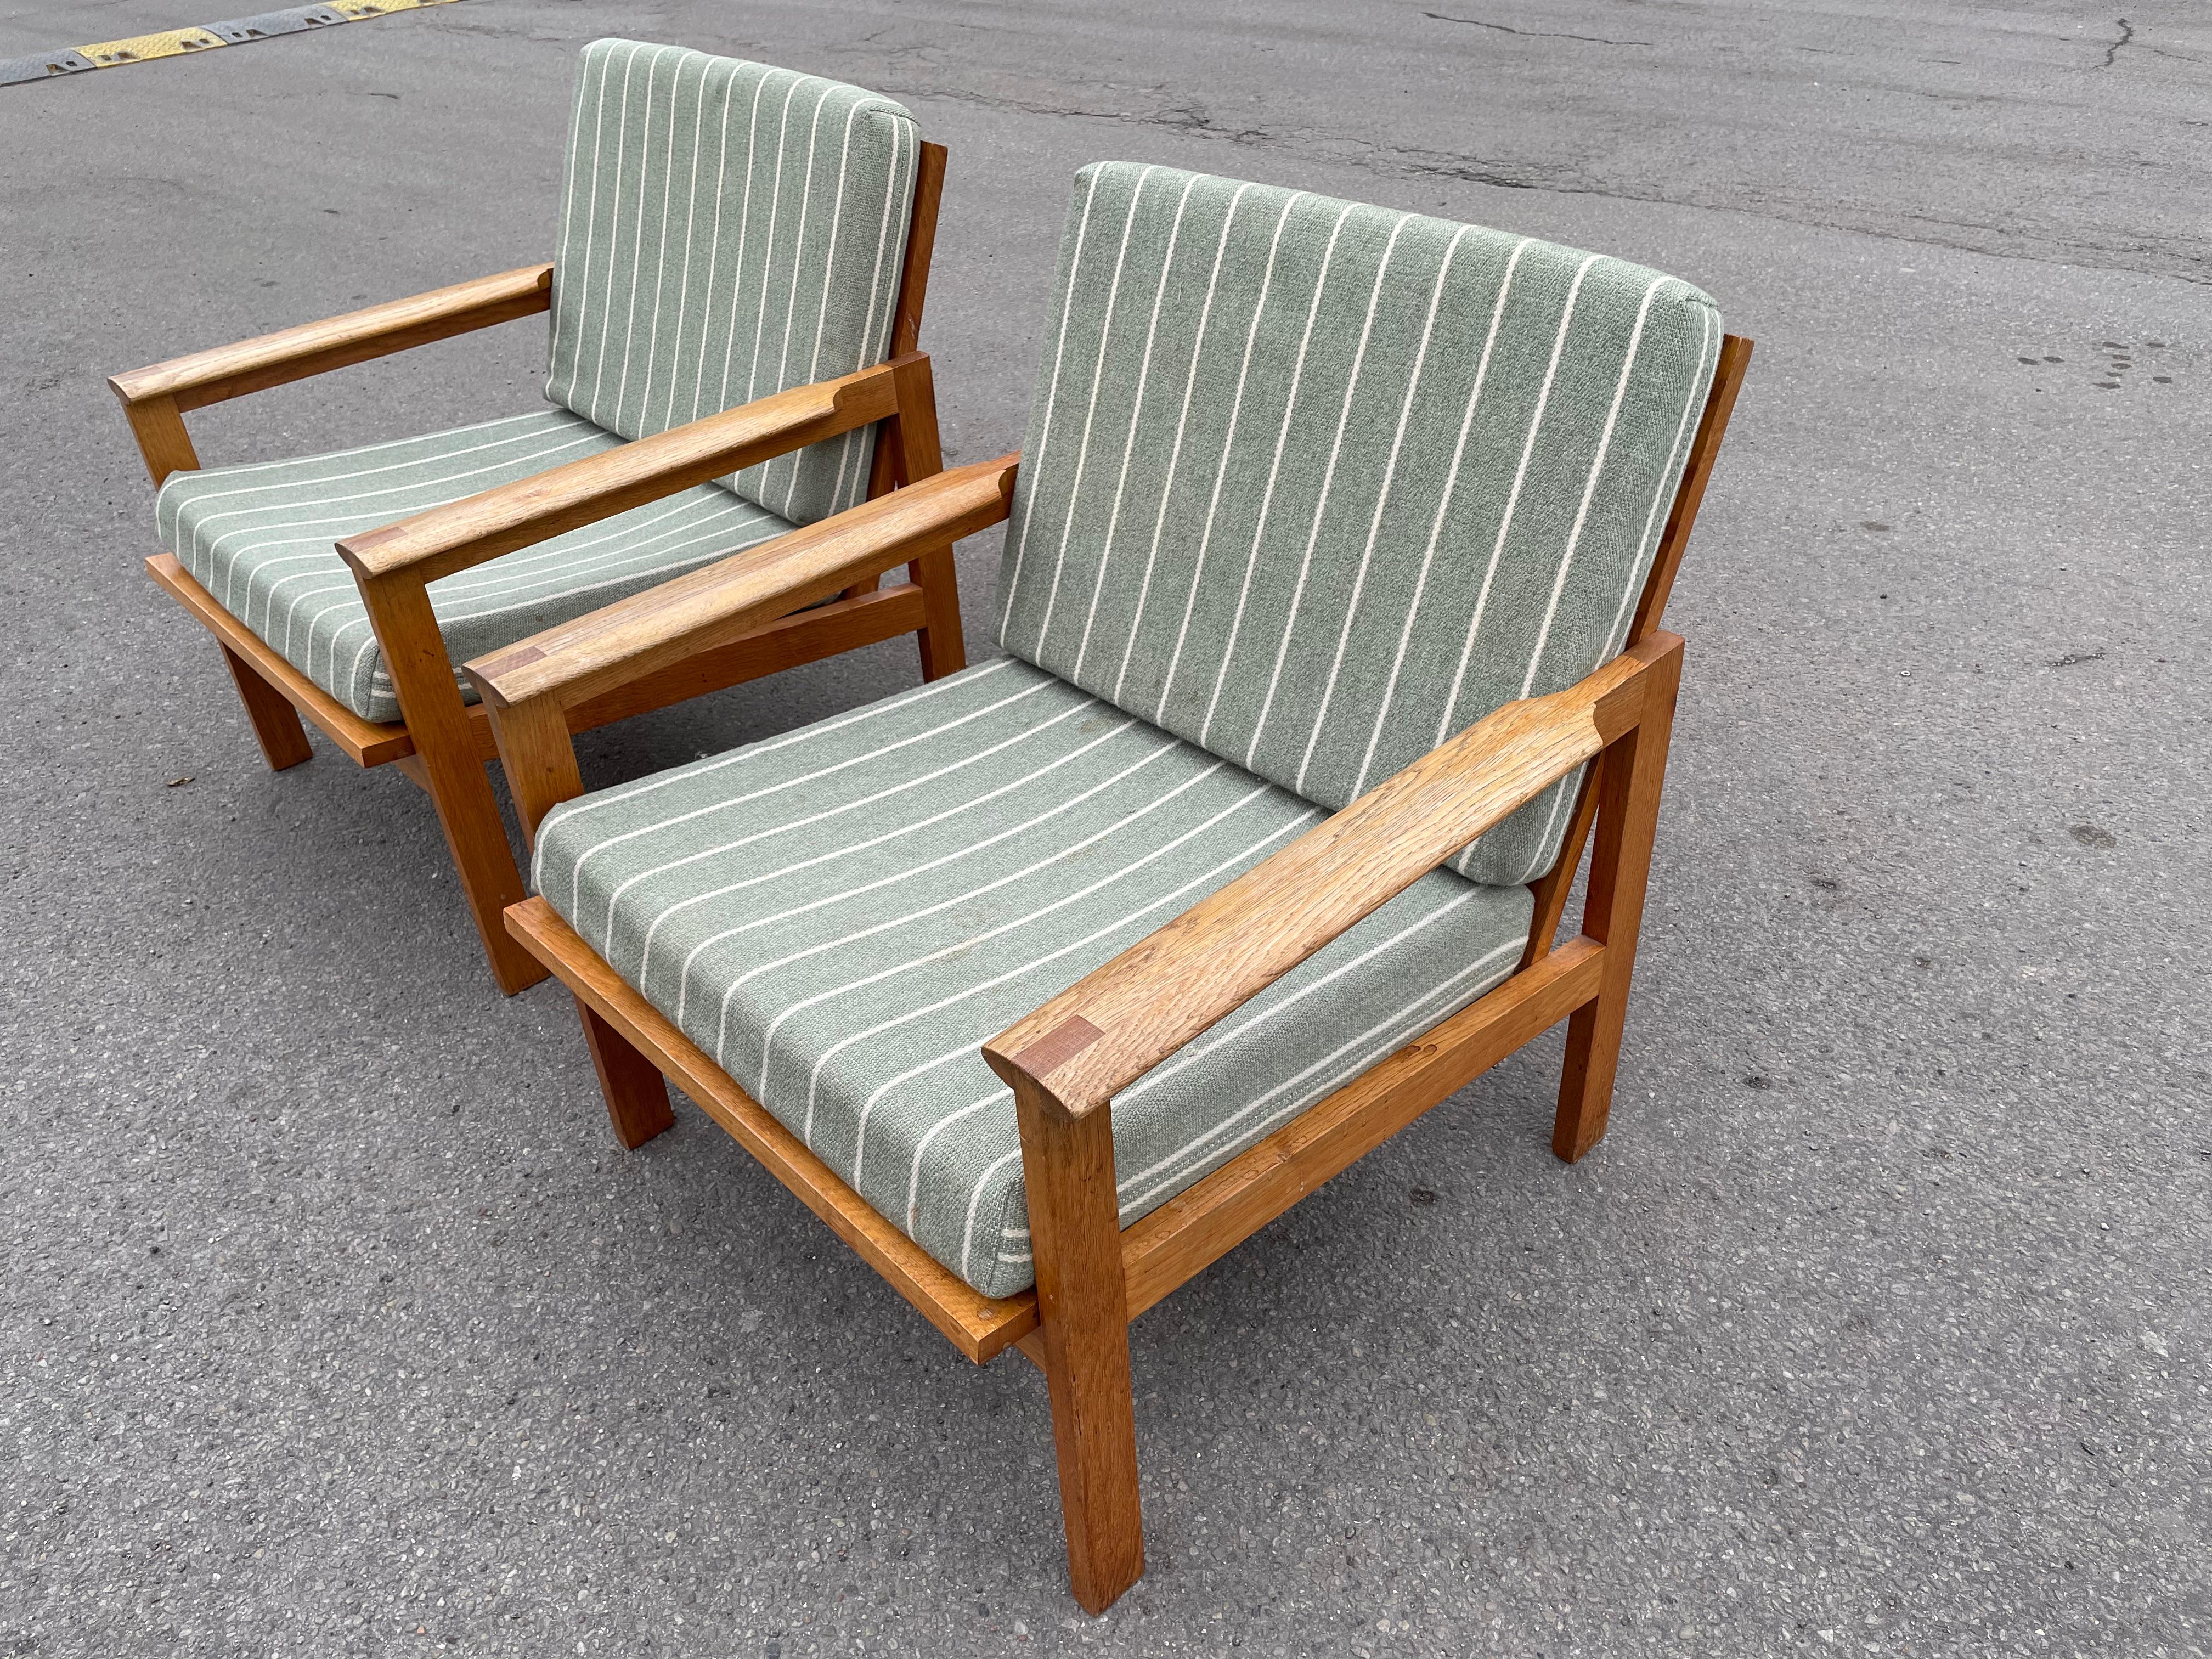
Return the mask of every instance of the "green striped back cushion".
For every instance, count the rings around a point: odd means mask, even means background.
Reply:
[[[850,86],[771,67],[665,46],[606,39],[585,48],[577,88],[554,277],[548,398],[605,428],[633,440],[798,386],[853,372],[883,359],[890,337],[920,146],[913,119],[901,106]],[[863,429],[748,470],[726,483],[740,495],[799,524],[840,512],[865,495],[872,433]]]
[[[1066,223],[1053,313],[1002,567],[999,639],[1005,648],[1322,805],[1338,808],[1505,702],[1568,686],[1620,649],[1682,468],[1723,338],[1717,308],[1703,292],[1648,269],[1494,230],[1161,167],[1104,162],[1081,173]],[[1499,885],[1531,880],[1555,862],[1577,779],[1566,778],[1457,859],[1462,874]]]

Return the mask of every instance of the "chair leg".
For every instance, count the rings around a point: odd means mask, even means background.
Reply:
[[[424,753],[429,793],[443,828],[460,886],[496,981],[506,994],[514,995],[548,977],[550,971],[506,933],[502,912],[510,905],[522,902],[526,893],[483,765],[471,752],[458,777]],[[422,753],[422,737],[417,732],[418,753]]]
[[[1554,1154],[1570,1164],[1580,1160],[1606,1133],[1628,1003],[1681,660],[1678,652],[1651,671],[1646,703],[1638,726],[1607,748],[1598,763],[1596,840],[1592,857],[1583,932],[1604,945],[1599,994],[1571,1016],[1553,1140]]]
[[[1106,1110],[1076,1118],[1031,1087],[1018,1085],[1016,1093],[1036,1269],[1043,1360],[1050,1399],[1073,1592],[1087,1612],[1101,1614],[1142,1575],[1144,1566],[1125,1284],[1118,1220],[1110,1117]]]
[[[270,769],[280,771],[311,759],[313,752],[299,715],[289,701],[268,684],[253,666],[224,644],[219,646]]]
[[[525,886],[513,855],[466,706],[463,701],[422,579],[404,571],[361,581],[361,591],[422,769],[422,780],[437,811],[460,884],[496,981],[509,996],[545,979],[550,971],[506,932],[502,912],[525,897]]]
[[[580,998],[575,1001],[615,1133],[625,1149],[633,1151],[674,1125],[665,1077],[650,1059]]]
[[[1626,996],[1612,1000],[1601,992],[1601,997],[1575,1012],[1570,1018],[1565,1060],[1552,1142],[1555,1156],[1570,1164],[1578,1162],[1603,1136],[1607,1129],[1626,1012]]]

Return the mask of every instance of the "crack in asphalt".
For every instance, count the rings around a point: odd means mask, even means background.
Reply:
[[[1766,198],[1710,198],[1690,193],[1665,194],[1615,186],[1565,169],[1444,152],[1387,146],[1350,136],[1287,133],[1262,125],[1230,126],[1216,119],[1194,100],[1185,100],[1152,112],[1086,108],[954,88],[878,83],[878,90],[892,97],[942,100],[1046,117],[1090,120],[1168,131],[1311,161],[1352,166],[1378,177],[1448,179],[1510,190],[1529,190],[1739,214],[1769,222],[1804,226],[2038,264],[2119,270],[2212,287],[2212,260],[2199,248],[2136,241],[2111,247],[2026,230],[2016,223],[1996,224],[1902,211],[1911,229]],[[2049,249],[2025,244],[2040,240]]]
[[[1426,11],[1423,15],[1436,21],[1441,21],[1532,38],[1562,39],[1583,42],[1627,47],[1646,47],[1653,46],[1655,42],[1642,40],[1624,40],[1568,33],[1522,29],[1500,23]]]
[[[2137,32],[2127,19],[2122,18],[2115,20],[2121,33],[2118,38],[2106,45],[2105,56],[2096,68],[2107,69],[2113,67],[2118,52],[2124,48],[2192,64],[2201,64],[2206,60],[2200,55],[2160,46],[2136,38]]]

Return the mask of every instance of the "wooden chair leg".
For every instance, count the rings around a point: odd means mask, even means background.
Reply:
[[[674,1125],[665,1077],[653,1062],[579,997],[575,1001],[615,1133],[625,1149],[633,1151]]]
[[[218,644],[270,769],[280,771],[311,759],[313,752],[298,714],[288,699],[269,684],[252,665],[221,642]]]
[[[1570,1163],[1580,1160],[1606,1132],[1626,1017],[1680,672],[1679,652],[1649,673],[1650,690],[1638,726],[1606,750],[1598,763],[1596,836],[1588,887],[1583,932],[1604,945],[1599,995],[1571,1015],[1552,1145],[1556,1156]]]
[[[506,931],[502,912],[525,897],[525,888],[453,672],[421,578],[400,573],[361,582],[362,594],[450,849],[459,881],[495,979],[509,996],[546,978],[550,971]]]
[[[1015,1086],[1036,1270],[1043,1361],[1050,1400],[1073,1591],[1079,1602],[1093,1615],[1103,1613],[1142,1575],[1144,1566],[1125,1283],[1119,1231],[1110,1115],[1104,1110],[1073,1117],[1049,1097],[1025,1084]]]
[[[430,795],[447,838],[459,883],[497,982],[504,993],[511,996],[547,978],[550,971],[505,933],[503,910],[526,897],[526,887],[512,852],[483,763],[476,757],[472,741],[459,764],[441,768],[437,758],[424,753]],[[418,732],[418,753],[423,752]]]

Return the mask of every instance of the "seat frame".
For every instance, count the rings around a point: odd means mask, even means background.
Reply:
[[[1622,654],[1567,690],[1510,704],[1471,726],[984,1045],[983,1056],[1015,1093],[1037,1284],[1004,1299],[981,1297],[891,1225],[601,958],[541,897],[506,913],[514,936],[574,994],[617,1139],[634,1150],[674,1123],[665,1085],[672,1080],[772,1172],[973,1362],[1017,1348],[1044,1370],[1050,1395],[1073,1591],[1086,1610],[1103,1613],[1144,1571],[1127,1323],[1368,1152],[1564,1018],[1569,1025],[1551,1146],[1567,1163],[1583,1158],[1607,1128],[1680,675],[1682,641],[1659,626],[1753,349],[1750,340],[1726,337],[1689,458]],[[1533,930],[1514,975],[1125,1230],[1118,1224],[1110,1109],[1112,1095],[1559,778],[1589,766],[1558,860],[1533,886]],[[469,665],[500,741],[517,803],[531,835],[549,807],[582,793],[568,735],[574,708],[743,631],[779,592],[817,593],[930,538],[965,534],[1006,514],[1018,457],[955,471],[769,544],[771,559],[709,568]],[[1580,930],[1558,942],[1564,907],[1595,830]]]
[[[170,553],[147,558],[149,574],[216,638],[269,768],[281,771],[313,757],[302,717],[362,768],[392,764],[431,797],[483,946],[501,989],[510,995],[544,978],[547,969],[507,933],[500,917],[526,892],[485,767],[498,753],[484,708],[465,702],[424,589],[434,579],[871,422],[880,422],[866,490],[871,500],[942,470],[930,362],[917,350],[947,153],[943,145],[921,143],[889,354],[885,362],[836,381],[793,389],[346,539],[337,545],[352,568],[404,714],[398,722],[373,723],[337,702],[223,607]],[[550,264],[523,268],[112,377],[153,483],[201,465],[182,416],[195,408],[550,309]],[[916,635],[925,680],[965,665],[951,544],[918,550],[903,582],[883,588],[872,574],[801,615],[781,613],[714,652],[573,711],[571,730],[582,731],[907,633]]]

